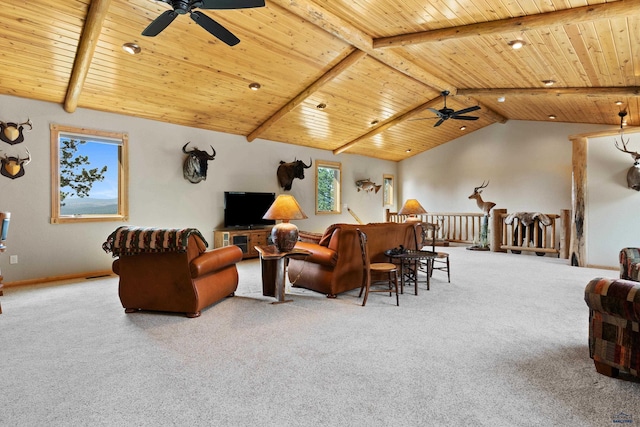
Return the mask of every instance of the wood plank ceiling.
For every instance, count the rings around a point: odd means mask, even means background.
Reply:
[[[241,42],[232,48],[212,36],[183,14],[156,37],[141,37],[141,31],[171,5],[157,0],[31,0],[27,2],[9,2],[0,9],[0,93],[58,103],[71,113],[78,107],[117,113],[245,136],[256,145],[263,139],[398,161],[492,124],[515,120],[548,121],[551,114],[560,122],[620,125],[619,111],[626,106],[628,126],[640,126],[640,0],[598,1],[576,0],[455,0],[444,2],[437,0],[332,0],[268,0],[263,8],[235,10],[201,10],[238,36]],[[435,128],[435,114],[426,108],[443,108],[442,90],[450,90],[447,106],[456,110],[479,104],[478,121],[447,120]],[[136,43],[143,49],[139,55],[128,55],[121,47],[126,42]],[[526,45],[517,51],[508,46],[512,40],[522,40]],[[248,88],[254,81],[262,86],[257,92]],[[552,87],[545,86],[544,80],[556,81]]]

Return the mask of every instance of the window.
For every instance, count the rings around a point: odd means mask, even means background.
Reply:
[[[341,213],[341,164],[336,162],[316,161],[316,214],[337,214]]]
[[[390,206],[394,204],[394,196],[393,192],[394,182],[394,175],[383,174],[383,206]]]
[[[128,162],[127,147],[128,135],[124,133],[106,132],[81,128],[68,127],[52,124],[50,128],[51,140],[51,169],[52,173],[51,214],[51,223],[55,224],[60,223],[102,221],[128,221]]]

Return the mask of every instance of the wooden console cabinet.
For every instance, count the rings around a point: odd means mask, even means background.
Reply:
[[[240,247],[243,253],[243,259],[259,257],[259,253],[255,250],[255,246],[261,246],[268,245],[268,239],[271,233],[271,227],[265,227],[267,228],[253,229],[224,229],[214,230],[214,248],[217,248],[232,245]]]

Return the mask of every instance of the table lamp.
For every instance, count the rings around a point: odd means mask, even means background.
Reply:
[[[277,220],[283,221],[277,224],[273,227],[271,235],[274,243],[280,252],[288,252],[293,249],[298,239],[298,229],[296,225],[288,222],[291,220],[295,220],[308,218],[299,205],[295,198],[290,195],[279,195],[264,215],[262,219]]]
[[[416,199],[407,199],[404,204],[398,213],[398,215],[410,215],[404,222],[416,222],[421,220],[415,215],[420,215],[427,214],[427,212]]]

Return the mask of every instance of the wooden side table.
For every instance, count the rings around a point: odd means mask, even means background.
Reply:
[[[311,255],[309,251],[295,248],[291,251],[287,252],[281,252],[273,245],[258,245],[254,248],[259,252],[261,263],[263,287],[263,296],[271,296],[276,298],[275,304],[293,301],[286,299],[285,295],[286,279],[286,259],[290,257],[305,257]]]

